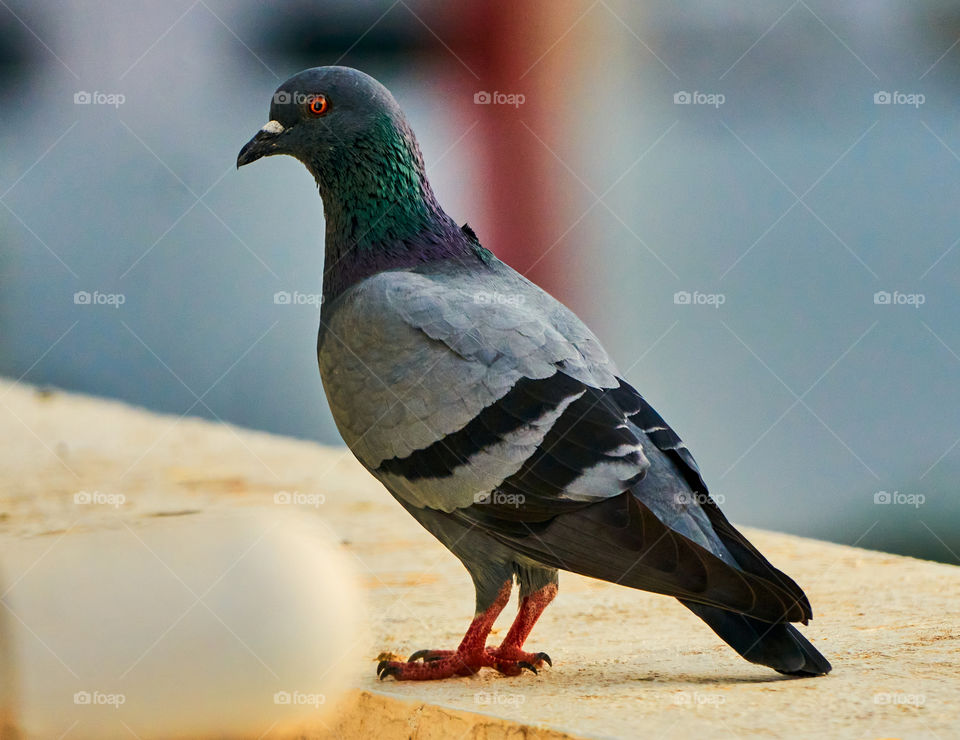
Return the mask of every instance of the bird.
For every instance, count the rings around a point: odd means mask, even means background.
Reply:
[[[456,648],[418,650],[405,660],[381,660],[376,669],[380,679],[433,680],[472,675],[487,667],[510,677],[554,665],[547,653],[526,649],[526,641],[545,608],[557,596],[559,570],[676,598],[746,660],[798,678],[829,673],[832,665],[794,625],[812,619],[810,601],[797,583],[770,563],[727,519],[710,494],[693,456],[677,434],[622,375],[595,335],[569,308],[486,250],[468,224],[460,226],[443,210],[429,182],[419,144],[396,99],[379,81],[361,71],[341,65],[303,70],[281,84],[272,97],[268,121],[238,153],[237,168],[267,156],[290,155],[305,165],[319,188],[325,222],[323,279],[317,354],[324,391],[338,431],[353,454],[406,511],[459,559],[475,584],[475,615]],[[487,645],[495,621],[508,603],[515,581],[519,588],[517,615],[499,646]]]

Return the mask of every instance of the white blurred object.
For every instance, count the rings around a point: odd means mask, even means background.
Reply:
[[[198,514],[127,523],[118,518],[111,529],[0,541],[2,612],[0,622],[0,727],[6,704],[24,738],[53,738],[69,733],[69,738],[155,738],[179,736],[257,737],[287,726],[319,726],[357,670],[363,637],[359,590],[347,562],[316,519],[251,512],[232,514]]]

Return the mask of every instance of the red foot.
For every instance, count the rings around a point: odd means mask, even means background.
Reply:
[[[526,669],[536,674],[544,664],[552,665],[550,657],[545,653],[530,653],[515,649],[501,648],[487,648],[482,652],[469,654],[452,650],[420,650],[411,655],[406,662],[396,661],[382,661],[378,666],[378,674],[381,679],[392,676],[398,680],[432,680],[457,676],[473,675],[484,667],[493,668],[503,675],[512,676],[520,675]]]
[[[485,667],[493,668],[502,674],[512,676],[519,675],[526,668],[536,673],[536,669],[532,664],[515,661],[505,661],[495,658],[491,651],[470,654],[454,651],[428,651],[432,654],[444,653],[421,662],[412,660],[407,662],[383,661],[378,665],[378,674],[381,679],[391,676],[398,680],[434,680],[452,677],[473,675]]]
[[[525,668],[530,670],[535,674],[546,664],[552,667],[552,662],[548,654],[544,652],[532,653],[523,651],[518,648],[504,644],[497,648],[487,648],[487,654],[499,664],[516,663],[521,669]]]
[[[506,582],[491,608],[476,616],[457,650],[421,650],[414,653],[405,661],[380,661],[376,671],[381,680],[391,675],[398,680],[434,680],[452,677],[473,675],[484,667],[493,668],[503,675],[516,676],[528,669],[535,674],[544,664],[553,665],[547,653],[530,653],[520,649],[543,610],[556,594],[556,585],[552,584],[521,600],[518,615],[502,644],[496,648],[485,648],[486,639],[495,620],[509,599],[511,583]]]

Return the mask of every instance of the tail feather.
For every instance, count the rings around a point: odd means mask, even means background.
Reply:
[[[804,625],[813,617],[812,609],[806,595],[795,581],[771,564],[748,539],[728,521],[721,511],[712,500],[704,508],[714,529],[727,549],[743,569],[758,574],[763,574],[794,593],[805,610],[805,618],[801,620]]]
[[[523,531],[516,531],[486,520],[481,520],[486,532],[518,552],[547,567],[560,568],[586,576],[746,614],[771,623],[782,621],[801,621],[809,617],[809,606],[802,591],[791,581],[785,584],[764,574],[759,575],[730,564],[665,524],[630,491],[555,517],[546,525],[535,530],[526,524]],[[482,506],[454,511],[453,515],[475,525]]]
[[[706,622],[716,634],[748,661],[769,667],[781,673],[798,676],[815,676],[827,674],[833,668],[824,656],[791,624],[783,622],[777,623],[766,622],[733,612],[681,599],[681,603]]]

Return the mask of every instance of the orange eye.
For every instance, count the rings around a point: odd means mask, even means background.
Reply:
[[[318,95],[309,100],[308,107],[309,111],[314,115],[320,116],[327,112],[329,105],[327,98],[322,95]]]

